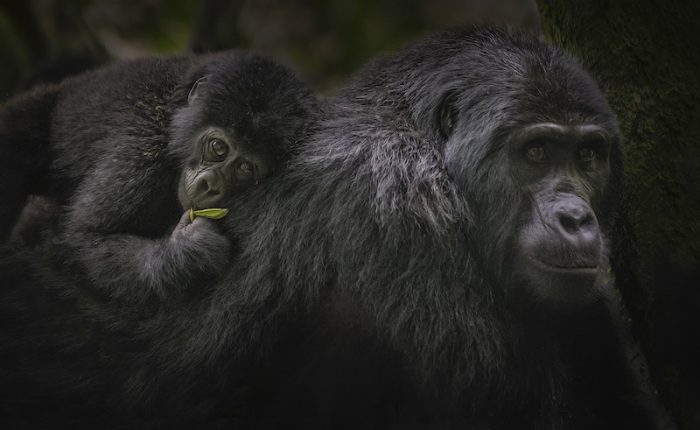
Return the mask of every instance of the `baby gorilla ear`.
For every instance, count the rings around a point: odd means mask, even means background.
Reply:
[[[200,88],[200,86],[205,85],[209,78],[209,74],[198,79],[193,85],[188,95],[188,104],[192,104],[199,96]]]
[[[451,91],[446,93],[443,97],[438,110],[437,111],[437,116],[436,120],[441,136],[446,140],[451,136],[456,120],[456,111],[454,106],[455,98],[455,92]]]

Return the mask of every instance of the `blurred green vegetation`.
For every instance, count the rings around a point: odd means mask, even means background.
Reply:
[[[300,73],[320,90],[328,90],[338,86],[365,61],[380,51],[391,51],[424,33],[469,22],[489,21],[533,29],[538,29],[538,19],[533,0],[433,0],[387,0],[379,2],[371,0],[199,0],[195,1],[171,0],[116,1],[112,0],[32,0],[21,2],[1,0],[0,9],[0,101],[40,80],[54,80],[112,59],[125,59],[157,53],[164,54],[188,50],[209,51],[233,48],[250,48],[276,56],[297,68]]]
[[[56,80],[102,63],[112,58],[130,58],[156,53],[166,53],[180,51],[187,47],[192,33],[191,29],[200,9],[199,2],[150,0],[139,2],[96,0],[32,0],[23,2],[3,1],[0,5],[0,60],[4,66],[0,70],[0,100],[39,81]]]

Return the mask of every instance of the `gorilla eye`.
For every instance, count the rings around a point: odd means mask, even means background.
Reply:
[[[526,157],[531,161],[537,163],[544,163],[547,159],[547,153],[544,145],[540,144],[531,144],[526,150]]]
[[[577,157],[580,162],[585,163],[589,163],[593,162],[596,158],[596,152],[591,148],[582,148],[578,150]]]
[[[252,175],[254,171],[254,167],[251,163],[244,161],[238,165],[238,169],[241,174],[246,177]]]
[[[222,158],[226,156],[228,152],[228,147],[225,143],[218,139],[212,139],[209,143],[210,151],[219,158]]]

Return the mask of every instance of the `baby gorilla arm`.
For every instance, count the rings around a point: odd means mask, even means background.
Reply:
[[[219,275],[228,260],[230,246],[227,240],[217,232],[213,221],[198,216],[190,225],[189,214],[185,213],[170,237],[158,240],[145,239],[137,236],[119,235],[91,236],[96,246],[81,256],[92,280],[101,280],[101,283],[114,298],[142,303],[147,301],[154,295],[163,301],[204,277]],[[111,264],[107,265],[103,263],[109,255]]]
[[[171,188],[162,182],[162,175],[155,174],[159,169],[132,169],[127,172],[104,166],[95,170],[91,177],[84,181],[69,214],[66,239],[75,252],[76,259],[84,268],[91,281],[111,297],[131,303],[145,303],[157,298],[163,300],[183,292],[188,286],[199,283],[205,278],[218,276],[229,261],[230,249],[229,241],[219,233],[214,221],[199,216],[190,222],[189,211],[185,212],[168,237],[152,239],[135,234],[139,225],[165,221],[158,216],[163,213],[165,189]],[[131,196],[140,195],[140,201],[118,200],[111,196]]]

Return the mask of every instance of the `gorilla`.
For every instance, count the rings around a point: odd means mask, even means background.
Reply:
[[[145,318],[87,292],[94,280],[64,264],[61,241],[49,241],[40,253],[4,248],[0,267],[2,332],[0,353],[7,364],[0,380],[3,421],[23,427],[60,423],[77,427],[196,427],[287,428],[654,429],[671,427],[646,381],[636,373],[617,313],[607,262],[609,236],[621,187],[622,163],[619,131],[614,117],[593,80],[563,51],[519,34],[490,28],[468,27],[434,35],[399,52],[371,62],[324,108],[318,127],[290,159],[288,170],[260,184],[259,200],[247,197],[257,186],[229,199],[239,217],[223,219],[225,234],[238,238],[241,249],[223,278],[183,305],[172,304]]]
[[[151,303],[155,299],[166,300],[221,273],[228,263],[231,246],[211,220],[195,214],[212,214],[211,209],[283,168],[296,142],[302,139],[315,115],[316,99],[310,89],[288,69],[268,58],[248,52],[230,51],[216,54],[147,59],[118,63],[69,79],[56,86],[45,86],[11,100],[0,113],[0,150],[4,180],[0,198],[5,203],[0,213],[0,236],[9,232],[28,193],[48,197],[67,207],[57,228],[74,255],[102,294],[132,304]],[[215,211],[217,217],[226,211]]]

